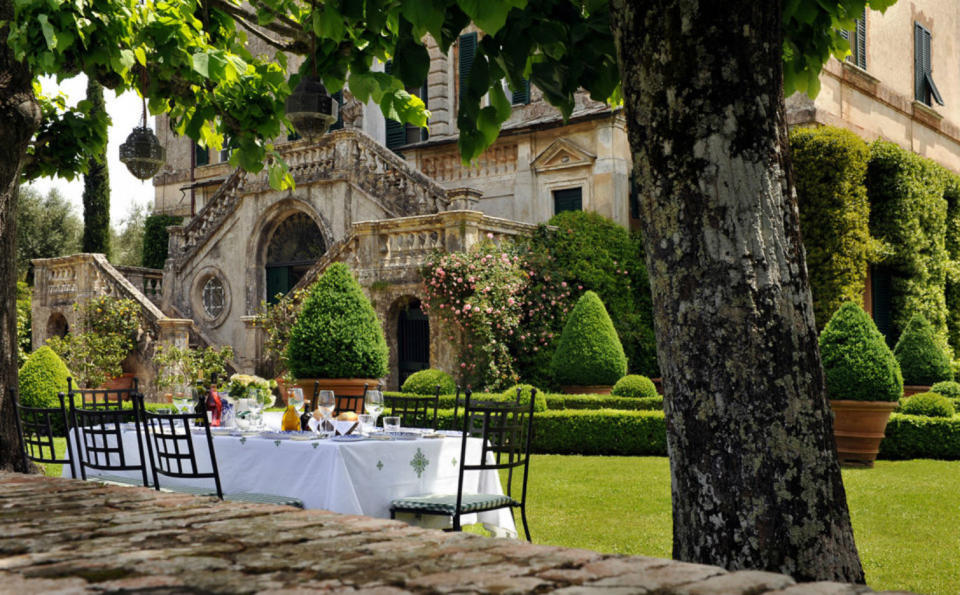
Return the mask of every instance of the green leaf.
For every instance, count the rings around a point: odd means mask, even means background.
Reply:
[[[511,102],[506,96],[500,84],[494,84],[490,89],[489,95],[492,107],[494,107],[496,114],[496,118],[498,121],[498,130],[499,124],[508,119],[512,112],[512,106]]]
[[[210,78],[209,69],[209,55],[205,53],[197,53],[192,56],[192,66],[194,71],[206,78]]]
[[[419,87],[426,81],[430,66],[430,58],[428,50],[422,45],[412,38],[403,38],[398,42],[393,65],[393,74],[399,78],[406,87]]]
[[[501,29],[506,21],[508,14],[512,8],[525,8],[527,0],[456,0],[459,7],[487,34],[494,35]]]
[[[52,51],[57,48],[57,40],[54,27],[49,23],[47,14],[38,14],[36,20],[40,23],[42,32],[44,36],[48,49]]]
[[[314,33],[319,37],[333,40],[338,43],[344,39],[345,35],[345,29],[342,15],[338,12],[334,6],[327,4],[322,12],[313,12],[313,25]]]
[[[403,14],[419,32],[429,32],[439,44],[441,37],[441,31],[445,16],[445,2],[441,0],[404,0],[402,7]],[[415,36],[419,38],[420,34]]]
[[[142,66],[146,67],[146,53],[142,47],[138,47],[134,49],[134,55],[138,63]]]

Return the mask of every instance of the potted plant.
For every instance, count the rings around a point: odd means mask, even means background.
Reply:
[[[834,416],[834,432],[840,464],[872,467],[878,452],[890,414],[897,406],[903,390],[903,379],[898,362],[871,318],[860,306],[849,301],[840,307],[824,328],[819,340],[827,393]]]
[[[311,288],[291,329],[286,354],[286,361],[290,372],[308,400],[312,396],[316,381],[322,390],[332,390],[339,396],[362,396],[366,385],[376,385],[388,371],[388,350],[382,327],[371,304],[346,265],[342,263],[333,263]]]
[[[952,381],[954,377],[950,359],[946,352],[938,343],[934,328],[924,316],[918,313],[911,318],[896,344],[893,352],[900,365],[904,383],[904,396],[909,396],[917,393],[928,392],[933,384],[944,381]]]
[[[627,360],[621,343],[611,320],[600,298],[592,291],[587,291],[581,296],[566,322],[551,362],[551,371],[555,382],[560,385],[563,392],[570,394],[610,394],[611,388],[627,371]]]

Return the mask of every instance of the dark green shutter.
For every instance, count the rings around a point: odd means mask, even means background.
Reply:
[[[520,88],[512,93],[512,100],[511,102],[513,105],[530,104],[530,83],[529,79],[523,79]]]
[[[288,266],[270,267],[266,267],[267,295],[267,301],[269,305],[277,302],[276,294],[286,294],[290,288],[290,281],[289,276],[290,270]]]
[[[333,93],[331,97],[332,97],[339,107],[338,114],[338,118],[336,122],[330,127],[330,131],[338,130],[343,128],[343,118],[342,114],[343,102],[343,90]]]
[[[856,20],[855,60],[855,64],[866,71],[867,66],[866,57],[866,9],[865,7],[860,18]]]
[[[405,126],[401,123],[395,120],[390,119],[386,119],[386,147],[392,149],[402,146],[406,144],[406,135]],[[392,69],[392,61],[388,61],[385,65],[384,72],[391,75]]]
[[[476,51],[477,39],[477,32],[472,32],[460,36],[458,45],[459,47],[459,86],[461,94],[468,82]]]
[[[629,199],[630,217],[634,219],[640,219],[639,191],[639,186],[633,176],[631,176],[630,185]]]
[[[578,187],[569,189],[557,190],[553,192],[554,200],[554,215],[566,211],[578,211],[582,210],[582,189]]]
[[[209,164],[209,150],[197,143],[194,143],[195,155],[195,165],[200,166]]]
[[[929,105],[930,101],[927,87],[926,76],[930,70],[930,32],[919,23],[915,23],[915,99]]]

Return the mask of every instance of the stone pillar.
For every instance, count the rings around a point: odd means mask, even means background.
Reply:
[[[258,363],[262,358],[262,350],[261,329],[256,326],[256,316],[252,315],[240,316],[240,320],[244,326],[244,333],[242,341],[242,349],[238,349],[236,353],[235,362],[239,368],[238,372],[243,373],[254,374]]]
[[[158,320],[159,334],[158,342],[168,348],[172,346],[182,350],[189,348],[189,333],[193,322],[189,319],[164,318]]]
[[[465,210],[475,211],[480,198],[483,196],[483,192],[472,188],[463,187],[447,190],[447,197],[449,201],[448,211]]]

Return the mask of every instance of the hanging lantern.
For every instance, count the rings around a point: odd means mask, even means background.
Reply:
[[[150,179],[156,175],[165,162],[165,150],[151,129],[145,125],[135,128],[120,147],[120,161],[125,164],[132,175],[142,180]]]
[[[286,115],[294,126],[298,134],[312,141],[316,141],[337,121],[339,113],[339,106],[327,92],[319,78],[304,76],[294,91],[286,100]]]

